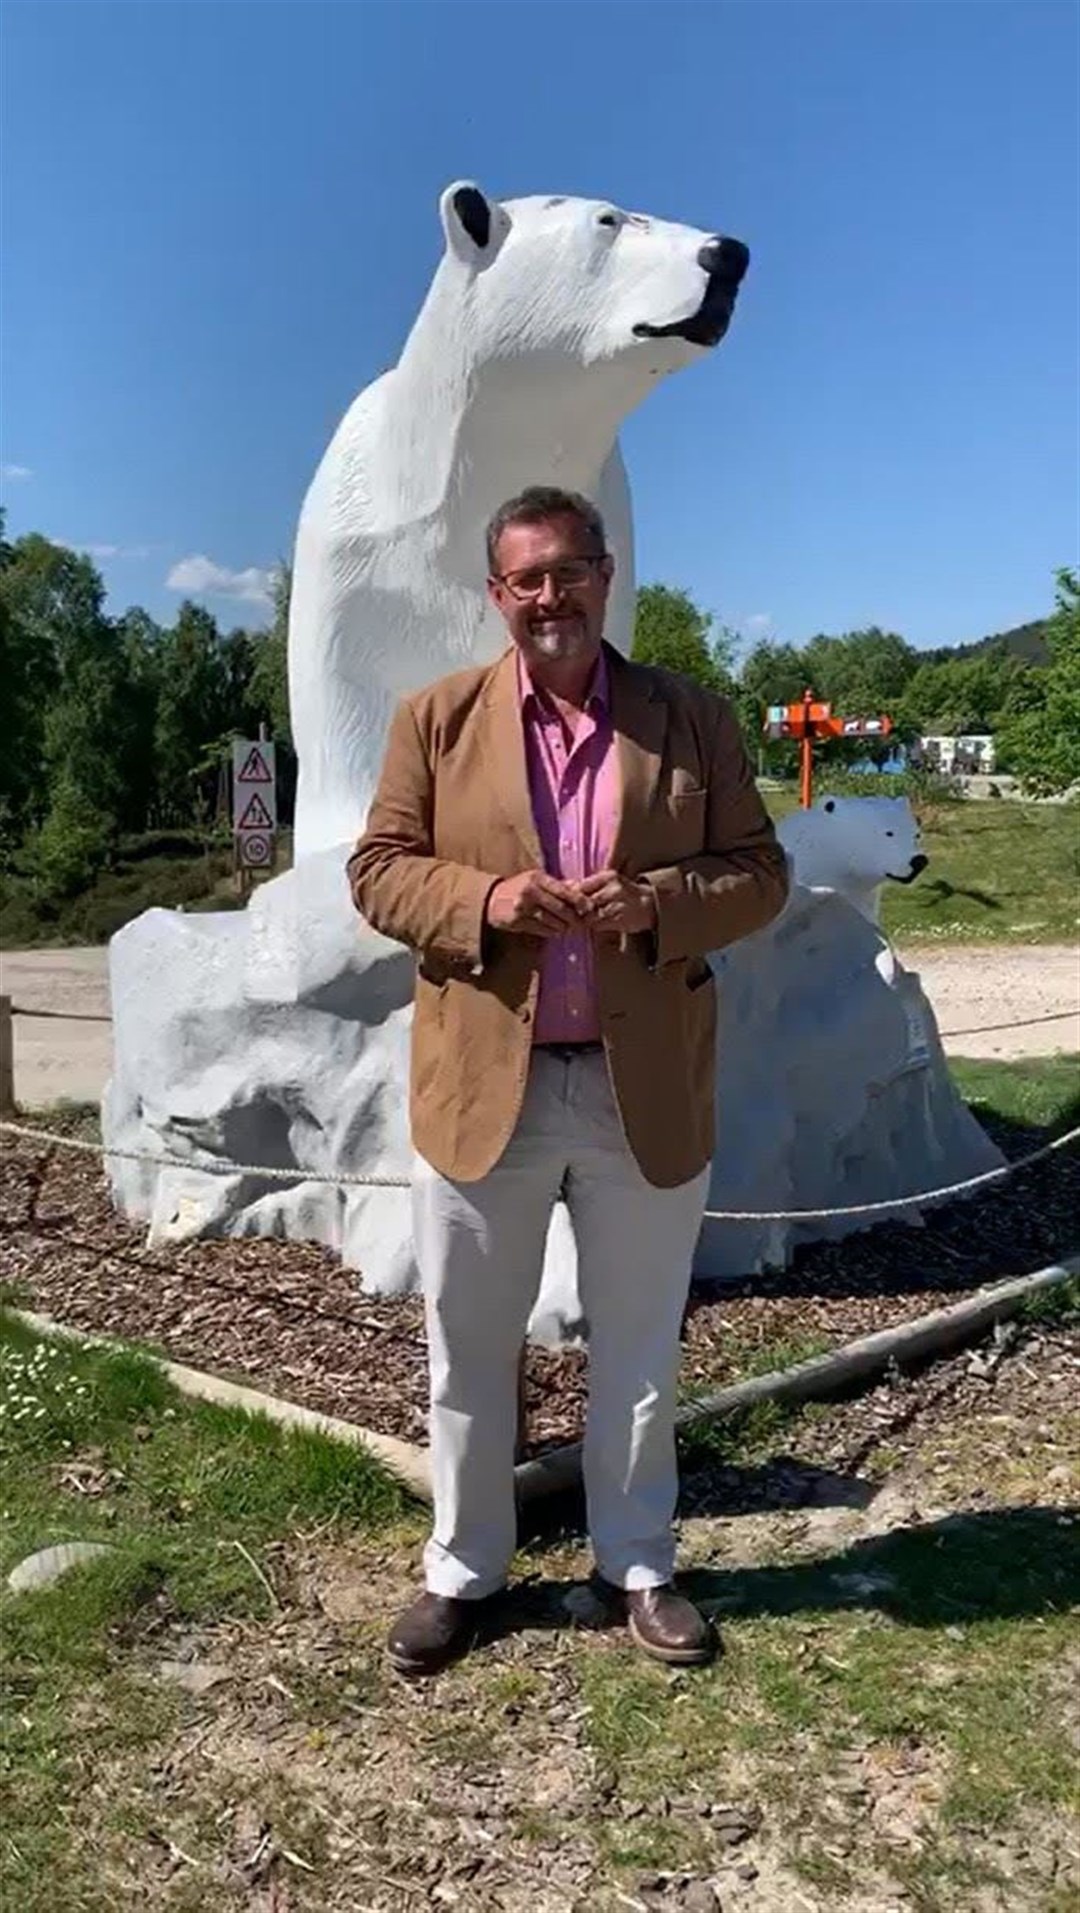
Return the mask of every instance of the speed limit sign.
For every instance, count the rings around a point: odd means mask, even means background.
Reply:
[[[273,859],[273,840],[272,833],[248,830],[238,833],[238,842],[241,863],[248,868],[258,868],[271,866]]]

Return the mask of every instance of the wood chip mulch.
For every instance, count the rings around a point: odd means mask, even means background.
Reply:
[[[58,1147],[5,1137],[0,1185],[0,1277],[20,1302],[70,1325],[148,1344],[169,1356],[390,1435],[425,1440],[426,1370],[422,1312],[417,1299],[369,1298],[359,1292],[358,1277],[320,1247],[270,1239],[208,1240],[149,1250],[144,1229],[114,1212],[97,1159]],[[693,1293],[684,1328],[683,1387],[696,1392],[734,1380],[748,1369],[775,1365],[768,1352],[835,1345],[958,1300],[983,1284],[1038,1269],[1074,1251],[1080,1238],[1080,1155],[1075,1145],[975,1198],[941,1208],[921,1229],[890,1222],[837,1243],[820,1243],[797,1251],[793,1269]],[[581,1352],[530,1350],[528,1360],[528,1451],[533,1454],[581,1435],[587,1366]],[[999,1127],[993,1133],[1007,1155],[1027,1155],[1044,1139],[1036,1133]],[[78,1121],[50,1115],[48,1126],[76,1128]]]

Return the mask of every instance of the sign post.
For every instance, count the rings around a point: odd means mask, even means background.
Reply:
[[[810,808],[812,801],[813,767],[813,746],[815,742],[840,737],[884,737],[891,733],[893,726],[891,718],[885,714],[870,718],[843,718],[832,715],[831,703],[815,701],[812,690],[807,688],[801,701],[783,705],[768,706],[763,733],[770,739],[791,738],[800,742],[800,806]]]
[[[275,834],[277,822],[275,745],[261,736],[258,740],[233,738],[232,813],[236,860],[241,893],[246,887],[250,870],[273,867]]]

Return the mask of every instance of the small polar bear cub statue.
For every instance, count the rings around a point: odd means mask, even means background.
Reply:
[[[806,809],[798,809],[778,824],[778,836],[792,864],[795,881],[808,889],[828,888],[841,893],[873,924],[879,921],[879,890],[883,880],[912,883],[929,861],[919,848],[919,827],[907,798],[827,798]]]

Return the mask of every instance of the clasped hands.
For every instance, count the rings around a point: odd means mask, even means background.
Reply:
[[[492,928],[512,933],[550,938],[581,930],[602,937],[632,934],[655,929],[657,918],[655,896],[648,885],[607,868],[581,880],[560,880],[541,870],[531,870],[499,881],[489,894],[485,919]]]

